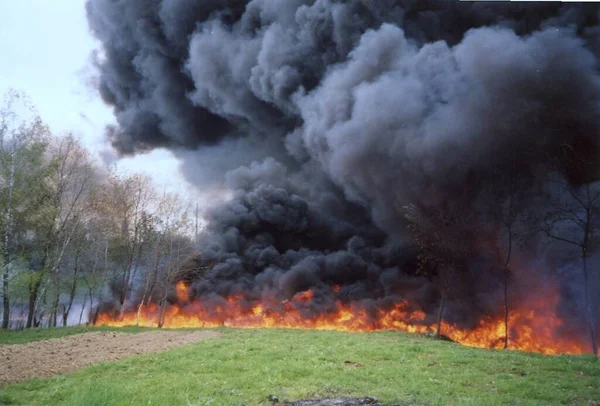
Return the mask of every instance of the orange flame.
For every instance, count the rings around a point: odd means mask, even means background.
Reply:
[[[183,281],[180,281],[176,283],[176,294],[180,302],[188,302],[189,300],[189,289]]]
[[[216,327],[225,326],[244,328],[277,328],[331,330],[359,332],[390,330],[414,333],[435,333],[436,324],[427,321],[427,315],[419,310],[413,310],[407,301],[399,302],[392,307],[369,313],[357,303],[344,303],[335,300],[335,306],[326,313],[312,314],[309,309],[314,299],[314,292],[310,290],[297,293],[291,300],[281,301],[265,299],[251,305],[242,295],[229,296],[223,303],[215,305],[197,300],[190,302],[189,287],[180,281],[175,287],[180,304],[170,304],[165,308],[163,327],[168,328]],[[587,344],[576,338],[567,338],[557,333],[564,323],[554,314],[559,300],[558,289],[545,295],[542,300],[528,302],[519,309],[512,310],[509,317],[509,349],[550,354],[580,354],[588,352]],[[441,334],[463,345],[482,348],[503,349],[505,332],[503,316],[483,318],[474,328],[463,328],[447,322],[441,323]],[[135,311],[113,316],[107,313],[99,313],[96,325],[119,326],[139,325],[157,327],[160,313],[159,305],[152,303],[141,308],[139,314]]]

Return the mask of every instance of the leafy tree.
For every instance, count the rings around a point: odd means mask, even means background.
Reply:
[[[10,91],[6,94],[4,104],[0,111],[0,224],[1,229],[3,314],[2,328],[8,328],[10,319],[10,310],[9,287],[13,261],[23,255],[31,246],[32,236],[40,222],[44,223],[49,190],[46,183],[49,171],[45,156],[49,134],[48,130],[41,120],[28,98],[20,92]]]

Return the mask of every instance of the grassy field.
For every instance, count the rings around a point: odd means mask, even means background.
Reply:
[[[309,331],[220,329],[224,334],[222,338],[208,340],[162,353],[139,356],[113,363],[99,364],[77,372],[48,379],[36,379],[8,386],[0,394],[0,404],[57,405],[245,405],[270,404],[268,397],[272,394],[281,401],[313,397],[344,396],[374,396],[389,404],[412,405],[546,405],[559,404],[600,405],[600,363],[591,356],[546,356],[513,352],[490,351],[467,348],[451,343],[393,332],[360,334]],[[0,333],[0,343],[13,343],[82,332],[81,328],[28,332]],[[135,333],[141,329],[120,330]]]

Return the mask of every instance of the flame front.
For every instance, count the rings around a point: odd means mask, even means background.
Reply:
[[[200,300],[190,301],[189,287],[182,282],[176,284],[176,291],[179,302],[168,304],[165,309],[162,328],[218,327],[223,326],[243,328],[276,328],[330,330],[364,332],[388,330],[415,333],[435,333],[436,323],[427,322],[427,315],[421,310],[412,310],[409,302],[402,301],[389,308],[368,312],[358,303],[347,303],[337,300],[334,306],[325,312],[316,313],[310,310],[316,299],[312,290],[297,293],[291,300],[278,301],[268,298],[254,303],[240,295],[230,296],[217,305]],[[537,302],[531,301],[521,308],[511,311],[509,318],[509,349],[548,354],[579,354],[591,352],[580,338],[567,338],[558,332],[563,326],[563,322],[556,316],[555,311],[558,301],[558,291]],[[441,323],[441,333],[454,341],[467,346],[500,349],[504,346],[505,329],[503,316],[483,318],[474,328],[462,328],[447,322]],[[100,313],[95,324],[118,327],[136,325],[154,327],[159,325],[160,306],[151,302],[140,309],[119,315]]]

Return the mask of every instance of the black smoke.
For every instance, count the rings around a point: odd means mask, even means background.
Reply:
[[[90,27],[105,49],[99,61],[101,97],[113,107],[119,126],[108,131],[114,147],[124,155],[168,146],[182,159],[185,176],[200,187],[224,186],[233,191],[233,199],[208,213],[209,227],[202,243],[203,261],[213,266],[207,276],[193,284],[194,295],[245,293],[255,298],[268,291],[285,298],[310,287],[322,297],[331,297],[331,286],[342,285],[338,296],[345,300],[371,300],[378,304],[407,298],[432,311],[437,299],[434,286],[416,273],[418,252],[407,230],[404,207],[410,204],[439,209],[451,204],[475,211],[507,198],[507,173],[515,173],[523,184],[533,184],[550,171],[575,186],[598,181],[600,126],[600,8],[590,4],[467,2],[436,0],[250,0],[88,0],[86,6]],[[455,318],[498,310],[498,277],[492,270],[487,248],[466,259]],[[532,209],[543,203],[535,196],[528,201]],[[483,240],[490,238],[485,225],[479,224]]]

